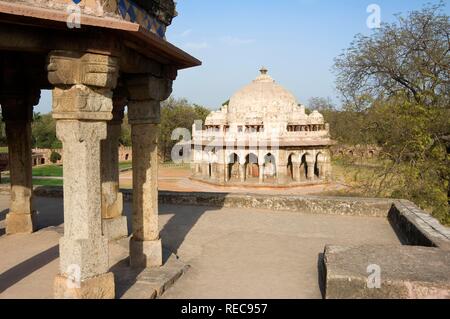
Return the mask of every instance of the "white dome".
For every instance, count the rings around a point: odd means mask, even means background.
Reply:
[[[309,118],[311,124],[324,124],[324,119],[323,115],[316,110],[315,110],[309,115],[308,119]]]
[[[266,69],[262,68],[260,71],[261,73],[252,83],[246,86],[234,94],[229,101],[228,109],[229,113],[242,113],[249,114],[257,112],[261,112],[265,114],[270,113],[291,113],[297,105],[296,99],[294,95],[275,82],[267,73]]]

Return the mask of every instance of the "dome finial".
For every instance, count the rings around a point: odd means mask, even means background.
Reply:
[[[268,71],[263,65],[260,70],[260,72],[262,75],[266,75]]]

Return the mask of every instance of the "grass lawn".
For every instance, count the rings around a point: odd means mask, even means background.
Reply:
[[[38,186],[63,186],[63,180],[59,179],[33,179],[33,185]],[[10,179],[7,177],[2,177],[1,184],[6,184],[10,183]]]
[[[128,169],[132,167],[132,162],[128,161],[126,162],[120,162],[119,165],[119,170],[121,170]]]
[[[45,165],[47,166],[34,167],[32,171],[33,176],[45,176],[62,177],[63,175],[63,167],[60,165]]]

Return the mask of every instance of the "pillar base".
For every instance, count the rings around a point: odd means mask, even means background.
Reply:
[[[99,276],[87,279],[78,284],[65,276],[61,275],[57,275],[54,282],[54,297],[57,299],[115,299],[115,290],[114,277],[113,273],[110,272]]]
[[[147,241],[141,241],[130,238],[130,266],[134,268],[145,268],[158,267],[162,266],[162,244],[161,240]]]
[[[120,217],[109,219],[102,219],[102,228],[103,236],[107,238],[109,240],[116,240],[128,237],[128,233],[127,220],[126,216],[120,216]]]
[[[19,213],[11,212],[7,214],[6,219],[6,234],[11,235],[11,234],[26,233],[32,233],[36,230],[37,226],[37,214],[34,210],[32,213]]]

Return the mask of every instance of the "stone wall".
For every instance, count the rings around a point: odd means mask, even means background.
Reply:
[[[381,149],[377,146],[373,145],[339,145],[335,145],[330,148],[331,155],[334,157],[339,156],[345,156],[349,157],[369,159],[379,157]]]

